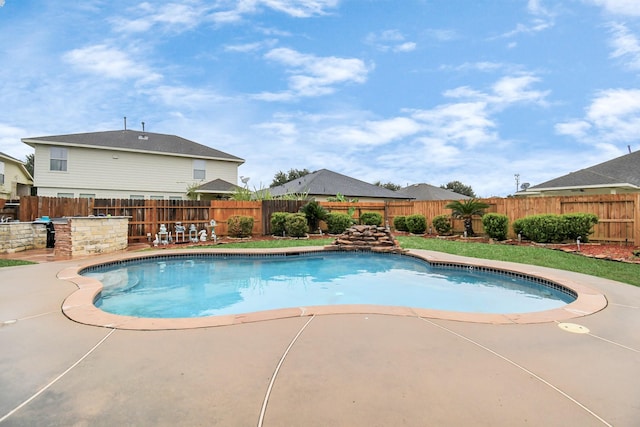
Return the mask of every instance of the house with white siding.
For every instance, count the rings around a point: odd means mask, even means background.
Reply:
[[[25,163],[4,153],[0,152],[0,199],[15,199],[25,195],[30,195],[31,188],[33,184],[33,178],[26,168]]]
[[[223,181],[235,186],[238,175],[238,167],[244,163],[244,159],[177,136],[126,129],[122,130],[26,138],[21,141],[34,148],[34,183],[38,196],[86,198],[169,199],[186,199],[188,190],[211,181]]]

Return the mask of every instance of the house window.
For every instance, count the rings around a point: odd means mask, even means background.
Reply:
[[[206,165],[205,160],[193,160],[193,179],[198,180],[202,180],[206,179],[206,169],[205,171]]]
[[[150,195],[150,200],[164,200],[164,197],[163,196],[159,196],[155,195],[157,196],[152,195],[151,197]]]
[[[50,171],[67,171],[67,149],[63,147],[50,147]]]
[[[130,198],[132,200],[144,200],[144,195],[130,195],[129,199]]]
[[[74,198],[74,193],[57,193],[57,197],[62,198]]]
[[[79,198],[82,198],[95,199],[96,196],[94,192],[94,194],[88,193],[80,193],[79,196]]]
[[[5,181],[5,163],[0,161],[0,185],[4,185]]]
[[[182,197],[178,196],[171,196],[170,195],[169,200],[182,200]]]

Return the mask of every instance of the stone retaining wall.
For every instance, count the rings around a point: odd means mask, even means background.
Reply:
[[[46,237],[47,235],[46,224],[42,223],[24,222],[9,222],[7,223],[0,223],[0,253],[12,253],[19,252],[31,249],[41,249],[46,247]]]
[[[391,252],[400,253],[405,251],[400,248],[399,242],[391,235],[390,230],[384,227],[368,225],[354,225],[348,229],[342,234],[336,238],[333,245],[324,248],[328,249],[353,250],[369,250],[377,252]]]
[[[76,256],[101,254],[124,250],[128,247],[128,227],[129,217],[76,217],[66,218],[66,223],[54,223],[56,234],[55,250],[57,255],[63,256]]]

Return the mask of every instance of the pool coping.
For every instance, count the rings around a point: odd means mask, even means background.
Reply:
[[[168,330],[191,329],[224,326],[286,318],[338,314],[375,314],[496,324],[527,324],[565,321],[593,314],[607,307],[607,299],[602,293],[579,282],[576,274],[543,267],[475,258],[462,257],[438,252],[422,250],[408,250],[407,254],[434,264],[452,264],[487,268],[535,277],[561,285],[574,291],[577,295],[576,300],[560,308],[537,312],[502,314],[470,313],[395,306],[369,305],[347,305],[313,306],[279,309],[240,314],[189,318],[144,318],[117,315],[105,312],[95,306],[94,302],[102,289],[102,284],[96,279],[79,275],[79,272],[91,266],[116,261],[150,257],[192,254],[228,254],[241,255],[303,253],[324,251],[324,247],[297,247],[273,249],[199,249],[188,252],[184,249],[121,253],[87,261],[83,264],[61,270],[57,275],[58,279],[70,281],[78,287],[62,304],[62,311],[69,319],[82,324],[124,330]]]

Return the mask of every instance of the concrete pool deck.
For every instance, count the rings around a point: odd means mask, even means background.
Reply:
[[[0,426],[65,425],[95,425],[352,426],[441,425],[508,426],[524,425],[565,426],[640,426],[640,288],[590,276],[538,267],[534,270],[596,290],[607,297],[607,308],[587,316],[540,323],[479,323],[405,315],[399,316],[367,313],[302,316],[197,329],[140,331],[91,326],[69,320],[62,312],[63,301],[79,288],[71,281],[57,277],[58,273],[113,257],[101,256],[88,259],[55,261],[0,269]],[[487,265],[491,262],[431,253],[439,259]]]

